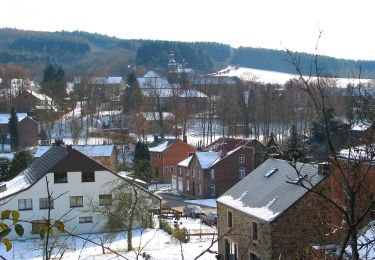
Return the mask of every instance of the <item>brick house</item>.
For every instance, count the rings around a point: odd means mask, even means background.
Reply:
[[[261,163],[265,147],[257,140],[251,140],[227,138],[220,138],[205,148],[205,152],[197,152],[190,157],[184,160],[177,165],[177,170],[172,176],[172,188],[176,189],[186,196],[197,198],[211,198],[219,196],[243,178]]]
[[[325,235],[328,231],[324,223],[328,219],[321,198],[301,186],[301,182],[313,189],[322,189],[325,185],[326,175],[319,171],[317,165],[307,164],[297,164],[297,169],[302,173],[298,176],[295,170],[288,161],[270,158],[217,199],[218,222],[219,252],[221,259],[304,259],[311,244],[319,242],[327,242]]]
[[[39,123],[33,119],[29,117],[28,117],[26,113],[17,113],[18,121],[18,126],[19,138],[18,140],[19,144],[19,148],[31,147],[39,145],[38,144],[38,127]],[[0,114],[0,134],[8,136],[8,124],[10,115],[8,114]],[[0,138],[1,140],[1,135]]]
[[[152,171],[154,178],[161,179],[167,182],[171,182],[172,173],[176,171],[177,164],[191,155],[196,152],[196,149],[190,145],[178,139],[158,139],[153,142],[148,144],[151,159]]]
[[[13,107],[14,105],[16,111],[18,112],[27,113],[31,115],[35,115],[40,111],[56,111],[56,108],[51,98],[43,94],[41,94],[31,90],[25,90],[20,94],[13,99]]]

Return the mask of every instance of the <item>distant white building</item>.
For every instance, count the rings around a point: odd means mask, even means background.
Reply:
[[[53,201],[51,205],[51,220],[61,220],[64,224],[66,230],[75,234],[102,232],[106,230],[107,219],[100,209],[111,205],[115,198],[112,194],[113,189],[117,183],[122,183],[126,193],[130,195],[136,192],[138,196],[146,197],[147,205],[144,207],[156,209],[160,208],[161,199],[128,179],[118,175],[108,168],[86,156],[70,146],[54,145],[39,158],[34,161],[31,165],[13,179],[0,185],[0,210],[17,210],[20,214],[20,219],[28,221],[32,224],[22,223],[25,230],[23,237],[28,238],[37,237],[42,223],[47,219],[48,209],[47,182]],[[13,239],[19,238],[13,230],[6,238]]]

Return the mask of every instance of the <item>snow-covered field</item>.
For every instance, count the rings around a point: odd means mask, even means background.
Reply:
[[[88,238],[100,244],[102,240],[105,245],[123,256],[127,259],[136,259],[136,252],[145,252],[151,256],[151,259],[193,259],[210,246],[213,238],[211,237],[201,238],[197,237],[192,242],[179,244],[181,243],[161,229],[146,229],[142,234],[140,229],[133,230],[133,246],[135,250],[131,252],[126,252],[127,245],[126,232],[122,232],[116,235],[105,233],[98,234],[82,235],[83,238]],[[112,253],[107,250],[105,255],[102,254],[102,247],[93,244],[82,239],[61,236],[58,240],[60,244],[56,248],[66,248],[63,259],[125,259]],[[43,243],[38,239],[22,241],[12,241],[13,248],[7,253],[3,245],[0,248],[0,255],[8,259],[43,259]],[[202,230],[215,232],[216,229],[200,223],[200,219],[194,220],[189,218],[179,220],[181,228],[185,227],[190,230]],[[198,259],[215,259],[215,254],[207,252]],[[211,251],[217,251],[217,242],[211,247]],[[61,246],[66,239],[66,246]],[[175,221],[169,220],[172,224]],[[140,256],[139,259],[144,259]]]
[[[278,84],[283,84],[291,79],[298,78],[297,74],[292,74],[279,72],[256,69],[244,67],[238,67],[230,66],[218,72],[217,75],[224,76],[236,76],[243,79],[248,80],[252,80],[260,82]],[[334,78],[336,81],[339,87],[346,87],[348,83],[358,84],[359,82],[357,78]],[[372,81],[371,79],[361,79],[360,82],[363,83],[368,83]]]

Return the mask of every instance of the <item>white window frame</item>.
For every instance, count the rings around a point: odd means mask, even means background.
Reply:
[[[244,154],[240,154],[239,157],[239,162],[240,164],[244,164],[245,162],[245,155]]]
[[[93,217],[91,216],[85,216],[83,217],[79,217],[79,223],[81,224],[88,223],[92,223],[93,221]]]
[[[48,198],[39,198],[39,209],[47,209],[49,208],[48,205]],[[54,201],[52,197],[51,196],[50,207],[50,209],[54,209]]]
[[[30,199],[18,199],[18,210],[22,211],[27,210],[32,210],[33,208],[32,201],[31,197]]]
[[[246,173],[246,171],[244,167],[240,167],[239,170],[239,178],[241,179],[245,177]]]

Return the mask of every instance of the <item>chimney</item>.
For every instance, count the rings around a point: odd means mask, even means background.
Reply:
[[[55,141],[53,145],[56,146],[64,145],[63,139],[55,139]]]
[[[183,142],[187,143],[187,135],[183,135]]]
[[[67,152],[71,152],[73,148],[72,149],[72,145],[68,145],[66,146]]]

